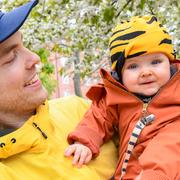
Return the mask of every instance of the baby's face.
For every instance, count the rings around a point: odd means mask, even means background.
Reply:
[[[148,96],[154,95],[161,87],[167,83],[170,78],[170,65],[168,57],[165,54],[161,53],[153,53],[147,55],[136,57],[129,59],[126,60],[122,70],[122,81],[124,85],[130,92],[135,93],[139,93]]]

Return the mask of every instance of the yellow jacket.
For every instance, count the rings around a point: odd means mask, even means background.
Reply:
[[[86,101],[80,98],[73,96],[49,101],[39,107],[36,114],[26,121],[22,127],[15,131],[0,138],[0,180],[72,180],[80,180],[78,179],[87,180],[106,180],[111,177],[114,171],[116,162],[116,149],[111,141],[102,147],[101,154],[99,157],[91,161],[88,166],[84,165],[81,169],[72,166],[72,158],[68,158],[64,157],[64,151],[68,144],[66,141],[67,135],[70,131],[72,131],[87,109],[89,105]]]

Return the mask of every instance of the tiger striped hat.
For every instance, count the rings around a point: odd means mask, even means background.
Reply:
[[[170,61],[173,61],[175,58],[172,42],[170,35],[169,35],[164,27],[158,22],[156,17],[154,16],[149,16],[137,17],[131,17],[133,18],[129,21],[125,21],[120,24],[116,26],[110,39],[109,47],[110,49],[110,53],[112,65],[112,70],[118,70],[120,69],[116,67],[117,65],[122,67],[124,63],[125,59],[156,52],[161,52],[167,55],[168,56]]]

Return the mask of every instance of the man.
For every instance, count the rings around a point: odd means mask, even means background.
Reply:
[[[0,160],[0,179],[5,180],[36,180],[65,179],[63,180],[74,179],[92,179],[96,180],[101,179],[109,179],[114,170],[116,158],[112,155],[116,152],[114,145],[111,142],[102,147],[102,151],[101,156],[94,160],[88,165],[80,169],[72,167],[71,160],[64,157],[64,151],[67,145],[66,138],[69,131],[71,131],[82,117],[89,105],[85,100],[77,97],[71,97],[47,101],[47,93],[41,83],[36,70],[36,65],[40,60],[38,56],[23,46],[23,37],[19,29],[26,19],[33,7],[37,5],[38,1],[33,0],[7,13],[0,12]]]

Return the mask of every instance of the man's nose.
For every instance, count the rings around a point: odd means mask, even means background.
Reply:
[[[36,64],[40,63],[40,57],[35,53],[27,49],[26,48],[27,52],[27,55],[26,53],[27,58],[26,59],[26,68],[28,69],[35,68]]]

